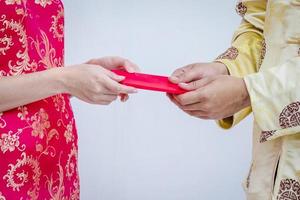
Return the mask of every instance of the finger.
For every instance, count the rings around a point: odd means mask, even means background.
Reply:
[[[177,84],[180,85],[178,86],[185,90],[190,91],[195,90],[201,88],[210,83],[213,79],[213,77],[205,77],[199,80],[193,81],[189,83],[181,83]]]
[[[176,106],[180,108],[181,106],[179,102],[173,97],[170,97],[171,102],[173,102]]]
[[[200,77],[202,77],[201,74],[201,68],[199,67],[195,67],[198,65],[196,64],[192,64],[178,69],[172,74],[170,78],[169,78],[171,82],[176,83],[174,84],[190,82]]]
[[[109,93],[116,94],[118,95],[123,93],[124,94],[131,94],[136,93],[139,91],[136,88],[124,85],[121,84],[113,80],[108,77],[105,80],[106,83],[105,86]]]
[[[184,110],[184,107],[179,104],[176,100],[172,94],[167,94],[168,98],[175,104],[183,111],[187,114],[191,116],[196,117],[202,119],[209,119],[209,117],[208,117],[206,112],[204,111],[198,111],[200,110],[194,111],[190,111]]]
[[[188,114],[194,117],[206,120],[211,119],[206,112],[200,111],[186,111]]]
[[[129,99],[129,95],[127,94],[121,94],[119,95],[120,97],[121,102],[125,102]]]
[[[90,104],[95,105],[108,105],[112,102],[110,101],[104,101],[100,100],[96,101],[92,100],[82,99],[80,99]]]
[[[112,103],[112,101],[100,101],[95,104],[102,105],[108,105]]]
[[[198,89],[193,91],[185,93],[181,95],[174,96],[174,97],[178,103],[182,106],[186,106],[192,104],[203,102],[205,100],[203,95],[203,91],[200,89]]]
[[[184,106],[181,106],[182,109],[186,111],[199,111],[204,112],[205,110],[205,104],[202,102],[198,103],[197,103]]]
[[[124,67],[125,70],[131,73],[138,72],[140,72],[140,70],[139,66],[132,62],[128,60],[125,60],[125,63],[123,65],[119,65],[123,67]]]
[[[104,69],[104,73],[108,76],[115,81],[120,82],[124,80],[126,78],[123,76],[121,76],[111,71]]]
[[[99,97],[98,101],[109,102],[115,101],[116,100],[118,96],[116,95],[104,94],[106,95],[103,95],[99,96]]]
[[[104,67],[111,70],[112,69],[117,69],[115,68],[121,69],[125,69],[129,72],[136,72],[140,71],[139,67],[137,65],[130,61],[124,58],[118,57],[105,57],[101,59],[103,63],[102,64]]]
[[[89,98],[89,101],[93,102],[95,104],[101,104],[105,102],[111,102],[116,100],[117,99],[117,95],[107,94],[98,94],[100,95],[95,95],[91,97],[87,97]]]
[[[180,102],[177,102],[173,94],[171,94],[167,93],[167,97],[171,100],[171,102],[175,104],[176,106],[180,107],[182,106],[178,103]]]
[[[181,104],[180,106],[179,101],[178,103],[172,94],[167,94],[168,97],[171,101],[172,102],[180,109],[184,112],[190,115],[187,111],[183,110]]]

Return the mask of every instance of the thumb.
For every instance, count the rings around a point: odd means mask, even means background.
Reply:
[[[200,67],[197,67],[197,64],[194,64],[190,65],[180,68],[175,71],[174,72],[169,79],[171,82],[176,83],[174,84],[190,82],[200,77],[202,72],[200,71],[202,71]]]
[[[177,84],[180,85],[178,86],[185,90],[190,91],[196,90],[205,86],[210,83],[213,79],[212,77],[205,77],[199,80],[188,83],[181,83]]]
[[[123,76],[117,75],[117,74],[111,71],[108,71],[107,69],[106,73],[111,79],[117,82],[120,82],[124,80],[126,78]]]

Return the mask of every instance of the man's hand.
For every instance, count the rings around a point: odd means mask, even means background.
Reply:
[[[209,76],[224,75],[228,75],[228,71],[226,66],[222,63],[196,63],[194,64],[188,65],[184,67],[178,69],[173,73],[169,79],[170,79],[170,81],[176,84],[181,83],[188,83]]]
[[[180,83],[179,86],[186,90],[191,91],[181,95],[172,95],[168,94],[169,97],[177,106],[190,115],[203,119],[212,119],[217,120],[232,116],[233,114],[250,105],[250,100],[248,92],[245,84],[243,79],[224,75],[217,76],[208,76],[192,82],[188,83]]]

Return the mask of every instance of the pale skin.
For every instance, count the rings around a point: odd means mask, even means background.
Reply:
[[[128,95],[138,92],[135,88],[118,83],[126,77],[119,76],[110,71],[112,69],[118,69],[121,65],[124,70],[131,72],[139,71],[138,66],[126,59],[118,57],[103,57],[105,58],[93,59],[86,63],[62,68],[55,68],[39,72],[17,76],[5,77],[0,77],[0,113],[11,109],[37,101],[51,96],[63,93],[69,94],[76,97],[81,100],[92,104],[107,105],[116,100],[120,96],[122,101],[127,101]]]
[[[170,76],[170,81],[178,85],[182,88],[190,92],[180,95],[174,95],[168,94],[168,96],[172,102],[189,115],[202,119],[209,119],[218,120],[233,116],[233,114],[249,106],[250,106],[250,99],[244,80],[241,78],[230,76],[226,66],[221,63],[198,63],[190,65],[178,69]]]

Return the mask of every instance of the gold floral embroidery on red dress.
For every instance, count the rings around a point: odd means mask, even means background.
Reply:
[[[2,128],[6,127],[6,121],[2,118],[3,114],[4,113],[0,113],[0,128]]]
[[[65,127],[66,129],[64,133],[64,135],[66,139],[66,143],[73,142],[74,142],[74,138],[75,140],[73,133],[73,121],[74,120],[70,121],[68,125]]]
[[[36,136],[35,137],[39,136],[40,139],[43,139],[45,134],[46,134],[48,128],[50,128],[50,123],[48,119],[49,118],[48,115],[42,107],[40,110],[40,111],[33,116],[31,117],[31,121],[33,121],[32,125],[31,125],[33,130],[32,131],[32,136]]]
[[[60,6],[56,16],[52,16],[52,25],[49,31],[53,33],[53,37],[57,39],[61,42],[63,40],[64,34],[64,11],[61,6]]]
[[[9,74],[14,75],[19,75],[23,73],[23,72],[36,71],[37,65],[34,61],[30,63],[30,58],[28,54],[28,48],[27,37],[26,32],[23,25],[19,22],[14,21],[13,19],[9,20],[7,20],[5,15],[3,15],[0,20],[0,21],[4,27],[4,29],[10,29],[13,31],[17,34],[22,45],[22,49],[18,51],[17,55],[15,56],[19,59],[14,64],[12,60],[9,61],[8,66],[10,70]]]
[[[23,106],[18,108],[19,111],[18,116],[21,120],[23,120],[27,122],[28,126],[23,128],[23,130],[27,128],[31,128],[32,130],[32,136],[37,137],[41,138],[39,139],[44,139],[45,143],[45,147],[40,143],[37,142],[36,147],[36,151],[40,153],[38,157],[39,158],[43,155],[50,155],[51,157],[55,157],[56,153],[56,149],[49,143],[54,139],[58,140],[59,138],[59,134],[57,130],[55,129],[48,130],[51,126],[49,119],[48,113],[42,108],[38,112],[34,114],[30,117],[26,116],[28,115],[27,106]]]
[[[73,184],[74,188],[71,194],[71,200],[78,200],[80,197],[80,188],[78,178],[77,181],[76,180]]]
[[[13,5],[14,4],[21,5],[22,0],[5,0],[5,3],[8,5]]]
[[[7,35],[4,35],[4,37],[0,38],[0,56],[2,56],[6,55],[6,51],[10,49],[13,46],[12,37],[8,37]],[[4,29],[0,29],[0,33],[5,31],[4,30]]]
[[[35,159],[31,156],[27,156],[25,152],[24,151],[21,155],[21,159],[17,159],[15,164],[9,164],[9,168],[6,175],[4,175],[3,180],[7,180],[7,187],[11,187],[14,191],[20,191],[21,188],[25,186],[26,183],[33,183],[33,188],[32,188],[28,191],[28,195],[30,196],[32,200],[34,200],[38,199],[39,185],[41,173],[38,160]],[[28,173],[29,168],[30,170],[31,168],[32,173]]]
[[[0,191],[0,200],[6,200],[6,199]]]
[[[0,128],[3,128],[0,138],[0,154],[5,154],[5,156],[11,156],[14,160],[10,162],[2,161],[2,171],[1,175],[3,187],[7,190],[3,192],[3,199],[0,192],[0,200],[11,199],[28,199],[35,200],[39,199],[64,200],[79,200],[79,184],[77,162],[77,136],[74,118],[70,106],[69,96],[65,95],[57,95],[32,104],[22,106],[17,109],[8,112],[0,113]],[[40,71],[54,67],[62,67],[64,59],[63,52],[63,43],[64,19],[63,6],[60,0],[0,0],[4,9],[7,4],[9,12],[0,13],[0,55],[6,55],[7,59],[0,70],[0,78],[3,76],[11,76]],[[38,19],[34,18],[40,13],[45,11],[45,15],[40,15],[41,25],[35,23]],[[12,128],[17,130],[9,130],[6,123],[12,123]],[[52,169],[47,169],[48,162]],[[38,9],[31,9],[31,5]],[[57,169],[53,170],[56,165]]]
[[[17,109],[20,111],[17,115],[21,120],[25,120],[27,115],[28,115],[28,111],[26,106],[22,106]]]
[[[0,143],[1,150],[3,154],[7,152],[7,151],[12,152],[16,149],[18,149],[20,151],[24,151],[26,147],[26,145],[24,144],[20,145],[19,139],[19,135],[22,133],[22,129],[20,129],[15,133],[12,132],[14,131],[10,131],[7,133],[3,133],[1,134]]]
[[[32,44],[35,48],[40,58],[39,64],[40,64],[46,69],[48,69],[56,67],[62,67],[63,60],[60,58],[56,57],[56,51],[49,42],[49,40],[46,33],[42,31],[41,32],[40,40],[39,38],[35,39],[31,38],[32,41],[31,46]]]
[[[40,5],[45,8],[47,5],[51,5],[52,4],[52,0],[35,0],[35,3]]]
[[[56,95],[52,97],[51,97],[54,103],[54,104],[56,111],[61,112],[59,113],[64,114],[66,119],[67,119],[69,118],[69,114],[67,109],[66,108],[66,104],[65,100],[64,95],[60,94]]]
[[[22,133],[23,129],[18,129],[15,133],[12,131],[11,130],[6,133],[2,133],[0,139],[0,148],[3,154],[7,152],[7,151],[12,152],[16,149],[17,149],[20,151],[24,151],[26,147],[25,143],[21,145],[19,139],[20,137],[18,136]],[[7,124],[6,122],[2,117],[3,113],[0,113],[0,128],[5,128]]]
[[[66,166],[66,175],[70,181],[72,177],[73,176],[77,169],[77,165],[76,165],[78,158],[78,154],[77,149],[74,144],[73,142],[73,147],[71,151],[68,155],[68,158]]]
[[[67,200],[67,197],[64,196],[65,191],[64,182],[64,173],[63,168],[60,162],[61,157],[60,159],[59,157],[59,161],[57,165],[58,169],[57,174],[56,172],[57,177],[56,179],[52,178],[56,175],[52,174],[50,177],[46,176],[46,183],[51,199],[52,200]],[[62,153],[61,151],[60,158]]]

